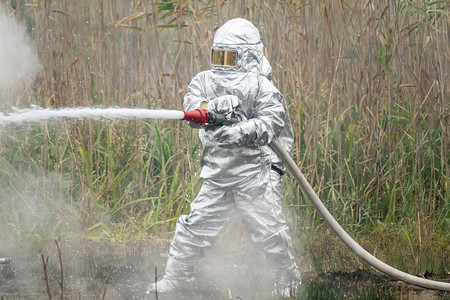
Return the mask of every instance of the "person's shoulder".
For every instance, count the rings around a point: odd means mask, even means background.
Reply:
[[[191,83],[198,82],[198,81],[202,81],[202,83],[206,79],[211,77],[211,70],[204,70],[206,71],[201,71],[194,76],[191,81]]]
[[[271,80],[264,76],[259,76],[259,85],[260,91],[264,93],[267,92],[280,93]]]
[[[212,71],[210,70],[203,70],[205,71],[201,71],[194,76],[196,77],[207,77],[211,76]]]

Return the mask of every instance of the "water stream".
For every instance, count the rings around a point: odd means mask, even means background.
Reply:
[[[35,122],[41,122],[46,120],[63,118],[82,119],[86,118],[95,119],[104,118],[108,119],[117,118],[133,118],[156,119],[183,119],[184,115],[183,111],[171,110],[154,110],[138,108],[94,108],[90,107],[70,108],[62,108],[58,109],[46,108],[41,108],[35,106],[35,107],[23,109],[14,109],[8,113],[4,113],[0,112],[0,125],[11,124],[15,124]]]

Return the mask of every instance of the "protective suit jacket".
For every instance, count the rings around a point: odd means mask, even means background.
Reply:
[[[236,67],[232,69],[217,65],[212,65],[212,69],[200,73],[193,78],[189,86],[189,91],[184,98],[184,110],[200,109],[201,103],[226,95],[234,95],[239,98],[240,104],[236,111],[246,120],[235,125],[240,127],[242,136],[241,144],[234,147],[226,148],[219,146],[214,136],[214,130],[200,129],[199,135],[203,144],[202,167],[201,177],[206,179],[255,176],[265,168],[270,168],[274,165],[283,171],[283,166],[280,159],[268,144],[274,140],[278,140],[288,152],[292,152],[293,140],[292,127],[284,100],[282,95],[269,79],[271,68],[263,53],[263,49],[258,30],[249,22],[243,19],[233,19],[220,28],[216,34],[213,45],[213,49],[237,50],[238,55]]]

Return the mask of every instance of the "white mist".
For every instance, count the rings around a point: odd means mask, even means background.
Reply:
[[[28,86],[32,83],[41,68],[36,50],[33,45],[30,38],[27,34],[24,26],[17,21],[14,15],[10,16],[2,5],[0,5],[0,102],[0,106],[5,107],[15,105],[25,89]]]

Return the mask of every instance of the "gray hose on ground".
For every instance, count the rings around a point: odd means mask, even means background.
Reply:
[[[330,227],[334,230],[339,237],[353,252],[372,266],[384,273],[408,283],[430,289],[450,291],[450,283],[441,282],[432,280],[425,279],[420,277],[414,276],[396,269],[382,262],[368,252],[349,236],[328,211],[319,198],[293,160],[283,147],[276,141],[273,141],[270,145],[272,149],[276,152],[287,166],[298,182],[303,191],[309,198]]]

